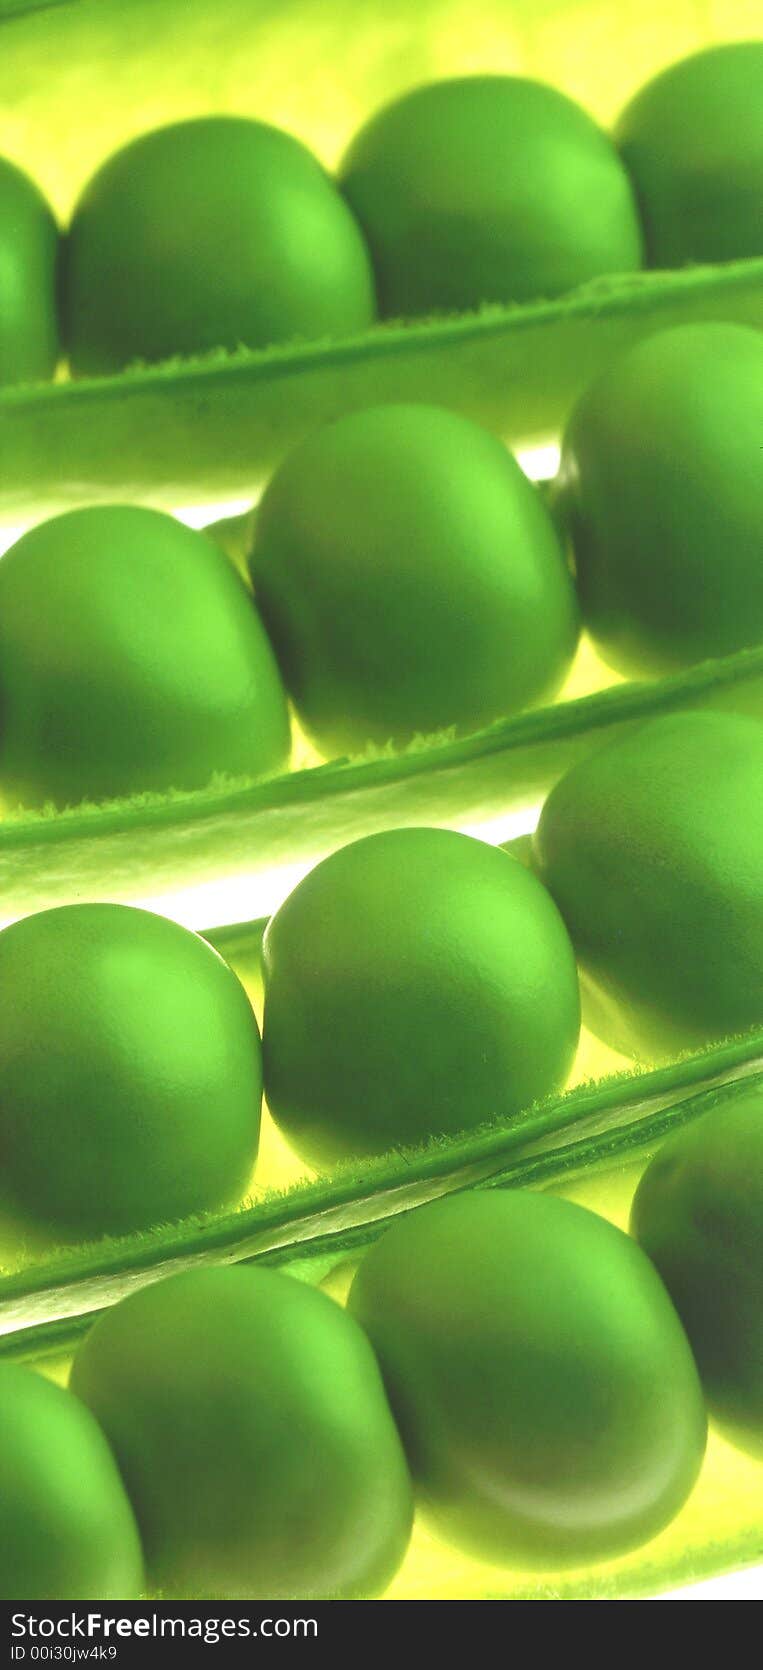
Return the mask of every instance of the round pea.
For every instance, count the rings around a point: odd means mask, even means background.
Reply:
[[[416,315],[438,310],[474,309],[487,302],[520,302],[559,295],[601,274],[633,270],[641,264],[641,233],[630,181],[613,144],[580,107],[550,86],[514,76],[476,75],[419,86],[377,113],[354,138],[340,170],[340,183],[367,236],[375,266],[380,307],[384,315]]]
[[[763,724],[752,718],[710,711],[663,716],[578,763],[553,789],[544,806],[535,839],[536,868],[561,909],[578,955],[585,1021],[608,1045],[646,1061],[659,1061],[763,1022]]]
[[[737,325],[713,323],[679,327],[645,338],[594,382],[572,414],[564,440],[555,503],[571,535],[584,620],[601,655],[610,665],[629,676],[667,673],[707,658],[725,655],[763,640],[763,446],[763,334]]]
[[[142,1556],[136,1523],[113,1457],[94,1416],[76,1397],[37,1375],[10,1362],[0,1364],[0,1598],[7,1600],[137,1599],[143,1590]]]
[[[261,1053],[258,1029],[248,1000],[234,973],[202,939],[165,918],[123,905],[69,905],[29,916],[0,932],[0,989],[14,998],[0,1005],[0,1186],[18,1210],[34,1220],[76,1236],[120,1233],[210,1209],[242,1196],[257,1154],[261,1095]]]
[[[66,248],[64,315],[70,363],[75,376],[114,372],[135,359],[154,360],[221,349],[258,348],[296,338],[334,336],[366,330],[375,315],[372,271],[361,233],[336,187],[309,151],[292,136],[265,124],[230,115],[181,122],[139,137],[109,159],[88,183],[74,211]]]
[[[579,991],[572,947],[555,905],[536,878],[500,849],[446,830],[410,828],[368,836],[337,851],[312,870],[273,916],[264,939],[265,1003],[263,1039],[266,1099],[272,1115],[297,1151],[320,1168],[346,1156],[374,1154],[515,1113],[563,1085],[574,1060],[579,1028]]]
[[[712,1111],[676,1134],[662,1147],[645,1172],[634,1199],[631,1229],[661,1274],[682,1319],[696,1357],[710,1410],[732,1440],[763,1458],[763,1094],[753,1088],[730,1104]]]
[[[642,214],[649,265],[660,267],[678,266],[691,262],[721,262],[763,255],[763,40],[750,40],[717,44],[668,67],[637,93],[620,116],[615,135],[636,190]]]
[[[53,374],[60,354],[55,290],[60,236],[51,210],[35,183],[11,163],[0,157],[0,385],[49,379]]]
[[[204,788],[216,773],[254,777],[275,771],[288,760],[290,722],[275,658],[246,588],[223,553],[209,539],[157,511],[128,506],[103,506],[74,510],[31,529],[3,558],[0,568],[0,792],[5,803],[37,807],[106,799],[149,790]]]
[[[256,598],[302,724],[325,755],[333,756],[446,728],[467,733],[526,706],[552,699],[567,673],[578,641],[578,612],[574,589],[553,524],[536,491],[503,445],[475,424],[444,409],[424,405],[378,406],[346,417],[310,436],[277,470],[258,511],[250,567]]]
[[[704,1454],[706,1423],[700,1385],[689,1346],[667,1293],[646,1256],[621,1230],[577,1206],[552,1197],[500,1191],[462,1194],[409,1213],[384,1234],[364,1259],[351,1290],[349,1308],[368,1333],[378,1356],[423,1510],[438,1533],[464,1551],[490,1562],[551,1569],[618,1555],[654,1536],[679,1510],[693,1487]]]
[[[287,1276],[262,1269],[228,1268],[198,1270],[165,1280],[125,1299],[99,1319],[77,1354],[71,1379],[75,1390],[96,1414],[114,1449],[139,1522],[151,1583],[177,1596],[213,1595],[224,1598],[365,1598],[383,1591],[399,1566],[408,1544],[412,1514],[410,1478],[373,1353],[359,1326],[327,1296]]]

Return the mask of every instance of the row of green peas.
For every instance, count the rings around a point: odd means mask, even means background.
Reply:
[[[7,162],[0,168],[0,233],[3,309],[0,330],[0,382],[37,380],[55,372],[61,341],[74,376],[112,373],[133,362],[364,332],[376,318],[404,317],[558,296],[604,275],[697,262],[722,262],[763,254],[759,207],[763,172],[763,44],[753,41],[713,47],[667,69],[632,99],[609,138],[574,102],[549,86],[512,76],[476,76],[424,85],[375,115],[353,140],[334,182],[305,147],[282,131],[243,117],[202,117],[143,135],[108,160],[85,187],[63,238],[37,188]]]
[[[276,470],[255,513],[243,576],[211,537],[152,509],[126,505],[88,506],[51,519],[23,535],[0,562],[0,793],[5,810],[59,808],[152,792],[203,790],[214,778],[250,781],[283,772],[292,758],[291,706],[318,756],[333,759],[404,747],[435,734],[467,735],[555,698],[571,670],[583,622],[601,657],[619,673],[643,679],[759,644],[763,635],[763,337],[751,328],[720,324],[678,326],[643,339],[594,383],[570,416],[556,480],[543,492],[531,483],[500,441],[460,414],[425,405],[367,407],[312,433]]]
[[[147,1592],[176,1597],[290,1599],[368,1598],[386,1591],[406,1555],[415,1509],[441,1540],[484,1563],[554,1572],[623,1554],[660,1533],[688,1500],[701,1468],[707,1433],[706,1402],[732,1439],[760,1454],[763,1437],[761,1358],[761,1105],[759,1095],[724,1116],[709,1114],[668,1143],[641,1179],[628,1235],[581,1206],[524,1191],[462,1194],[420,1208],[394,1223],[362,1260],[345,1311],[331,1297],[286,1275],[254,1268],[201,1269],[154,1283],[105,1311],[76,1353],[69,1391],[11,1363],[0,1364],[0,1595],[6,1599],[131,1599]]]

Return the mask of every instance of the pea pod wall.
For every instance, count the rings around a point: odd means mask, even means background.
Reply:
[[[131,899],[173,891],[209,880],[259,872],[318,857],[357,836],[409,822],[458,827],[533,808],[571,765],[611,738],[656,714],[707,704],[755,714],[763,713],[763,649],[756,648],[646,684],[622,685],[505,721],[463,740],[429,739],[400,753],[306,768],[259,783],[221,782],[197,793],[149,795],[41,815],[18,814],[0,823],[0,915],[7,920],[32,910],[77,898]]]
[[[589,377],[643,332],[684,319],[725,318],[763,325],[763,261],[747,261],[602,279],[570,298],[374,330],[340,345],[315,343],[133,369],[120,376],[0,391],[0,516],[15,521],[68,502],[118,496],[174,504],[252,492],[287,447],[310,426],[368,401],[426,398],[460,408],[515,442],[553,435]],[[631,30],[629,6],[615,8],[603,36],[599,6],[551,0],[540,11],[527,0],[492,0],[480,9],[434,0],[413,11],[401,0],[352,6],[352,63],[347,61],[347,7],[338,0],[296,0],[288,7],[227,0],[211,20],[200,0],[104,0],[98,9],[69,0],[45,8],[10,0],[0,8],[4,149],[41,184],[63,216],[98,162],[135,133],[173,119],[216,109],[252,113],[285,125],[332,166],[367,113],[411,83],[468,69],[514,70],[551,80],[606,122],[661,65],[708,42],[695,9],[670,19],[654,4]],[[759,668],[754,651],[643,690],[615,691],[492,727],[461,744],[432,738],[400,756],[335,764],[258,784],[219,782],[203,793],[79,807],[59,817],[24,817],[0,825],[0,917],[80,895],[130,898],[316,856],[352,836],[402,821],[473,822],[536,803],[564,769],[613,728],[656,709],[716,698],[748,707],[756,701]],[[723,36],[744,35],[750,27],[742,4],[724,9]]]

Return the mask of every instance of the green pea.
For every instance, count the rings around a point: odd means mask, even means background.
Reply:
[[[450,727],[464,734],[556,693],[570,665],[578,640],[578,606],[557,533],[538,495],[503,445],[475,424],[444,409],[422,405],[374,407],[346,417],[310,436],[281,466],[266,491],[258,513],[250,567],[258,603],[301,722],[321,750],[329,757]]]
[[[763,639],[763,459],[763,334],[737,325],[712,323],[677,327],[644,339],[593,383],[572,414],[564,439],[560,475],[554,491],[556,506],[570,531],[584,620],[604,660],[628,677],[666,673],[707,658],[729,654]]]
[[[664,1145],[644,1173],[633,1203],[631,1228],[662,1276],[685,1326],[698,1364],[710,1410],[732,1440],[763,1458],[763,1098],[758,1088],[685,1127]]]
[[[266,1097],[271,1113],[297,1151],[320,1168],[348,1155],[367,1155],[471,1127],[520,1110],[563,1085],[573,1063],[579,1031],[579,990],[572,948],[555,905],[534,876],[500,849],[449,831],[411,827],[366,837],[335,852],[310,872],[270,920],[264,939],[265,992],[264,1051]]]
[[[181,122],[139,137],[107,160],[87,185],[75,209],[67,242],[65,281],[65,328],[71,366],[75,376],[114,372],[134,359],[153,360],[220,349],[257,348],[300,337],[336,336],[366,330],[375,313],[372,271],[362,235],[339,192],[311,153],[293,137],[265,124],[230,115]]]
[[[679,266],[688,262],[720,262],[763,255],[763,40],[749,40],[715,45],[668,67],[641,89],[624,110],[616,127],[616,137],[637,192],[642,213],[649,265],[660,267]]]
[[[595,1033],[616,1049],[647,1061],[660,1061],[763,1022],[763,725],[755,719],[719,712],[665,715],[580,762],[555,786],[544,805],[535,839],[536,868],[557,902],[572,937],[580,966],[584,1018]]]
[[[706,1424],[701,1391],[689,1345],[665,1289],[645,1255],[622,1231],[574,1204],[547,1196],[498,1191],[458,1195],[408,1214],[385,1233],[363,1260],[348,1302],[376,1349],[424,1512],[437,1532],[463,1550],[491,1562],[552,1568],[615,1556],[649,1539],[673,1518],[693,1488],[705,1448]]]
[[[59,358],[59,346],[56,295],[56,279],[59,245],[58,230],[49,206],[36,185],[27,176],[5,159],[0,158],[0,385],[51,378]]]
[[[285,697],[273,653],[245,586],[224,554],[206,537],[155,511],[127,505],[74,510],[32,529],[3,557],[0,570],[0,791],[6,803],[36,807],[110,798],[148,790],[190,789],[206,786],[216,773],[254,777],[277,770],[289,756],[289,724]]]
[[[16,1364],[2,1363],[0,1367],[0,1598],[7,1600],[136,1599],[143,1590],[142,1556],[136,1524],[114,1459],[92,1413],[72,1394]]]
[[[72,1385],[98,1418],[113,1447],[137,1515],[152,1583],[175,1595],[245,1598],[363,1598],[384,1590],[402,1560],[410,1534],[412,1507],[409,1475],[372,1350],[357,1324],[327,1296],[289,1277],[261,1269],[219,1268],[192,1271],[143,1289],[104,1314],[80,1348],[74,1363]]]
[[[0,1005],[0,1185],[18,1209],[34,1220],[78,1236],[124,1232],[211,1208],[242,1196],[257,1153],[261,1092],[261,1053],[258,1029],[248,1000],[234,973],[202,939],[167,919],[123,905],[69,905],[29,916],[0,932],[0,989],[14,998]]]
[[[416,88],[377,113],[353,140],[340,171],[340,183],[367,236],[376,270],[380,308],[384,315],[416,315],[433,311],[477,308],[484,302],[518,302],[559,295],[604,273],[633,270],[641,264],[641,232],[629,177],[612,143],[581,108],[552,87],[514,76],[481,75],[437,82]]]

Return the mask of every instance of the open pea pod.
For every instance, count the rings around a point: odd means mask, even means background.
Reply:
[[[412,82],[465,69],[515,70],[552,80],[606,121],[659,65],[706,42],[702,19],[692,6],[666,17],[661,7],[612,6],[607,27],[594,0],[490,0],[476,8],[462,0],[403,1],[294,0],[287,8],[273,1],[224,0],[211,17],[203,0],[62,0],[47,6],[7,0],[0,4],[0,80],[4,151],[37,178],[63,217],[98,162],[135,133],[182,116],[220,110],[256,114],[298,133],[331,165],[368,112]],[[597,369],[642,332],[685,319],[723,318],[763,324],[763,262],[751,260],[717,267],[609,277],[566,299],[374,330],[350,342],[303,344],[133,369],[120,376],[0,391],[0,518],[16,523],[67,503],[111,497],[160,501],[171,506],[251,494],[282,453],[308,427],[369,400],[436,399],[470,413],[516,443],[553,437],[576,395]],[[74,808],[59,815],[23,816],[0,824],[0,917],[77,897],[140,898],[315,857],[354,835],[401,822],[476,823],[536,804],[565,768],[612,732],[654,711],[716,699],[750,708],[759,700],[760,658],[753,652],[639,689],[617,689],[497,725],[465,742],[426,738],[404,754],[331,764],[258,783],[214,783],[202,792]],[[723,31],[743,35],[749,25],[742,3],[724,8]]]
[[[0,1281],[0,1358],[32,1362],[58,1377],[66,1373],[69,1355],[100,1310],[140,1285],[204,1263],[255,1261],[281,1268],[300,1279],[325,1284],[341,1297],[346,1269],[393,1217],[441,1194],[466,1188],[526,1187],[558,1190],[625,1226],[634,1186],[646,1160],[669,1132],[763,1085],[763,1031],[759,1030],[651,1072],[618,1075],[578,1087],[509,1119],[497,1119],[484,1128],[355,1166],[346,1165],[318,1181],[298,1181],[287,1192],[268,1190],[250,1207],[49,1256]],[[763,1526],[760,1515],[761,1467],[713,1435],[699,1485],[677,1519],[660,1536],[635,1553],[580,1572],[537,1576],[486,1568],[429,1539],[419,1528],[392,1593],[401,1597],[548,1598],[622,1597],[648,1593],[763,1557]],[[215,940],[249,977],[257,961],[262,923],[222,931]]]
[[[606,123],[656,69],[711,39],[712,16],[692,6],[613,5],[604,13],[595,0],[515,0],[426,0],[412,8],[405,0],[294,0],[286,7],[277,0],[223,0],[211,18],[204,0],[53,0],[5,0],[0,6],[0,101],[3,111],[3,149],[37,178],[63,215],[99,161],[138,132],[190,114],[225,110],[271,120],[300,136],[331,166],[368,113],[404,88],[432,77],[478,70],[517,71],[554,82]],[[122,376],[10,391],[0,396],[0,515],[15,522],[74,500],[127,496],[174,506],[249,494],[287,448],[314,424],[371,401],[426,398],[460,408],[514,442],[542,441],[556,433],[571,404],[594,373],[641,333],[684,320],[724,319],[763,325],[763,261],[607,278],[561,300],[379,328],[339,345],[316,342],[130,370]],[[733,0],[717,18],[725,36],[749,34],[749,9]]]
[[[4,151],[37,178],[63,217],[98,162],[135,133],[182,116],[220,110],[260,115],[297,133],[331,165],[368,112],[412,82],[465,69],[517,70],[554,81],[605,122],[661,64],[705,43],[703,21],[692,6],[667,18],[661,8],[636,9],[614,5],[604,30],[600,5],[579,1],[489,0],[475,9],[464,0],[347,4],[342,0],[226,1],[210,16],[204,0],[62,0],[47,6],[7,0],[0,4],[0,79]],[[341,345],[316,342],[129,370],[121,376],[0,391],[0,517],[16,523],[66,503],[113,497],[159,501],[172,506],[252,493],[283,451],[312,425],[370,400],[426,398],[461,408],[516,443],[553,437],[576,395],[597,369],[642,332],[685,319],[723,318],[763,324],[763,261],[607,278],[565,299],[399,326],[385,325]],[[427,738],[402,755],[331,764],[260,783],[216,783],[199,793],[75,808],[57,816],[23,816],[0,825],[0,914],[5,918],[77,896],[141,897],[314,857],[354,835],[405,821],[472,823],[536,804],[562,771],[604,736],[653,711],[715,698],[748,707],[758,699],[760,661],[753,652],[633,691],[615,690],[497,725],[463,743]],[[747,32],[742,1],[723,10],[725,34]]]
[[[605,122],[663,64],[711,40],[711,15],[693,5],[601,4],[596,0],[429,0],[258,0],[99,0],[0,0],[0,79],[4,152],[31,172],[64,215],[85,179],[108,153],[139,131],[183,116],[223,110],[264,117],[297,133],[331,165],[368,112],[408,85],[466,69],[519,71],[555,82]],[[0,519],[14,525],[74,502],[123,497],[175,507],[251,496],[284,451],[313,425],[372,400],[428,399],[463,410],[519,446],[554,438],[578,393],[598,370],[643,333],[685,320],[725,319],[763,326],[763,260],[606,279],[562,300],[380,328],[340,345],[317,342],[133,369],[120,376],[0,392]],[[76,897],[134,898],[313,858],[354,836],[408,821],[463,825],[534,807],[565,769],[603,741],[656,713],[706,703],[763,711],[763,650],[753,650],[646,685],[620,686],[505,722],[467,740],[426,739],[402,754],[331,763],[260,783],[218,783],[199,793],[162,795],[7,820],[0,827],[0,915],[5,918]],[[97,1311],[134,1285],[198,1260],[266,1259],[307,1280],[341,1282],[342,1266],[382,1229],[389,1215],[451,1188],[521,1185],[562,1189],[621,1222],[644,1158],[667,1131],[743,1088],[763,1069],[763,1035],[755,1033],[651,1073],[602,1080],[482,1131],[263,1195],[242,1211],[36,1259],[0,1280],[0,1353],[49,1364],[65,1357]],[[418,1534],[392,1593],[403,1596],[613,1596],[646,1593],[763,1557],[760,1468],[714,1438],[699,1488],[675,1523],[643,1551],[592,1570],[538,1580],[482,1568]],[[246,925],[214,937],[245,977],[257,966],[258,931]],[[717,15],[725,37],[749,33],[749,8],[734,0]]]

